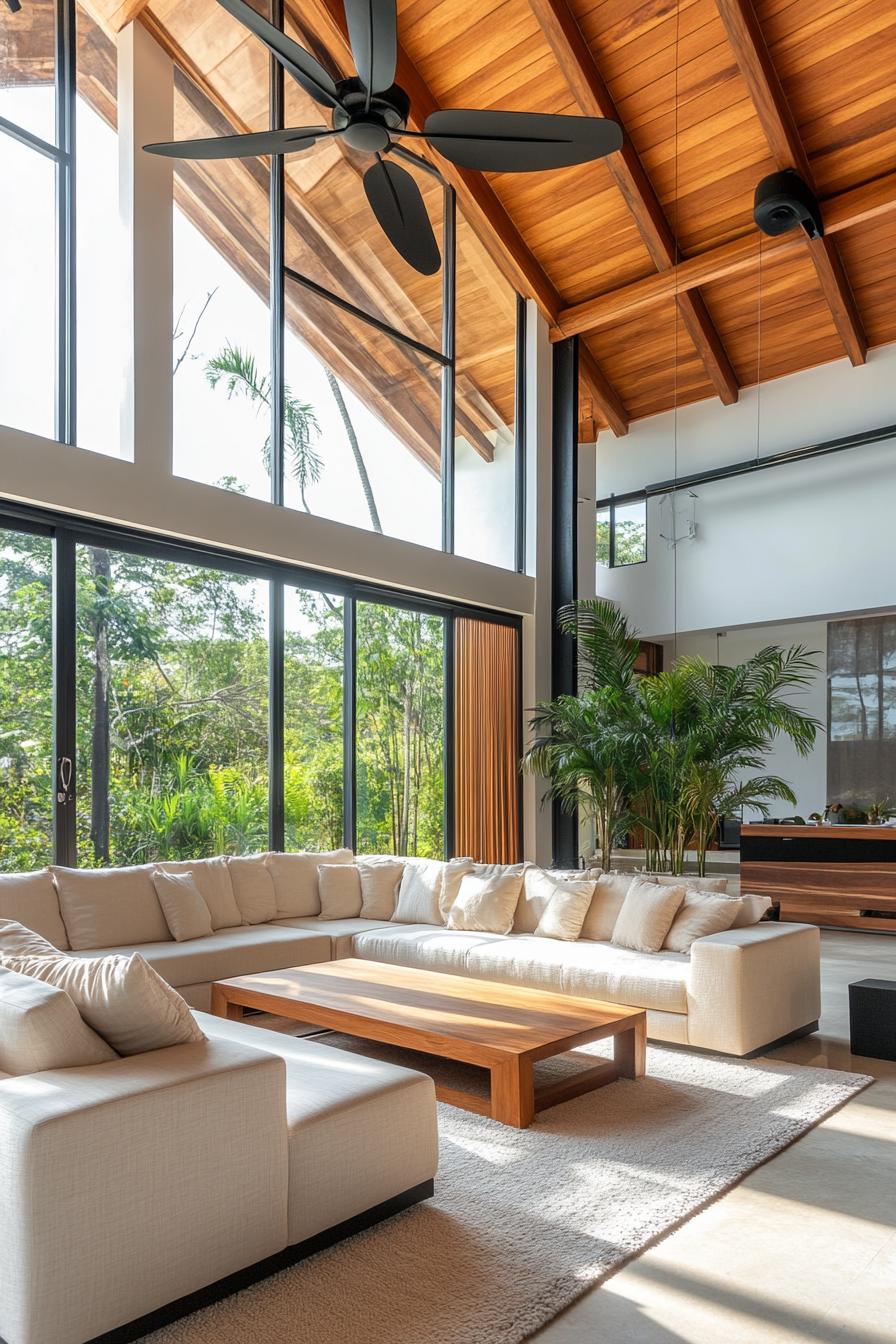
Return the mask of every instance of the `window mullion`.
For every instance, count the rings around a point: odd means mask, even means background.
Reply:
[[[54,859],[60,865],[75,866],[77,862],[76,802],[76,658],[77,638],[76,615],[76,552],[74,535],[60,528],[53,538],[53,725]]]
[[[56,139],[60,156],[57,162],[57,381],[56,434],[59,441],[72,444],[76,441],[76,300],[75,268],[76,264],[75,155],[76,77],[76,0],[57,0],[56,19]]]

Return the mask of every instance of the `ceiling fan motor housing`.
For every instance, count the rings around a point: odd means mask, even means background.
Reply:
[[[813,191],[793,169],[787,169],[770,175],[761,180],[756,189],[754,201],[754,219],[761,231],[770,236],[777,236],[801,226],[811,239],[823,237],[824,227],[819,202]]]
[[[341,104],[333,110],[333,130],[342,131],[346,142],[354,149],[369,152],[381,152],[388,148],[391,141],[390,133],[405,130],[411,103],[406,93],[396,84],[384,92],[370,97],[368,106],[368,95],[360,79],[352,77],[339,81],[338,87]]]

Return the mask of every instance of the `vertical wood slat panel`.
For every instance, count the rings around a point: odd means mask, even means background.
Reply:
[[[518,727],[520,709],[518,681],[519,632],[513,627],[468,617],[455,619],[455,732],[455,853],[486,863],[517,862],[520,858]]]

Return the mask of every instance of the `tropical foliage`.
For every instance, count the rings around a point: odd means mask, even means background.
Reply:
[[[79,860],[82,864],[129,863],[263,849],[268,844],[268,585],[245,575],[81,545],[77,549],[77,804]],[[442,854],[442,621],[398,608],[358,604],[358,825],[366,846],[430,855]],[[52,572],[50,539],[18,532],[0,532],[0,870],[15,871],[52,861]],[[343,612],[341,599],[288,588],[284,660],[286,845],[290,848],[339,846],[343,838]]]
[[[610,867],[612,850],[634,825],[644,829],[648,867],[682,873],[687,849],[695,849],[700,873],[721,817],[750,809],[767,816],[770,799],[797,802],[788,782],[764,771],[766,755],[777,736],[788,737],[802,756],[811,751],[820,723],[791,702],[794,694],[805,688],[817,672],[810,653],[799,645],[786,650],[771,645],[736,667],[712,665],[700,657],[683,657],[659,675],[640,677],[634,672],[639,648],[637,635],[614,604],[598,598],[564,607],[557,616],[561,633],[578,641],[581,693],[537,705],[531,723],[535,736],[523,760],[525,769],[548,778],[551,793],[569,810],[581,809],[594,823],[604,870]]]

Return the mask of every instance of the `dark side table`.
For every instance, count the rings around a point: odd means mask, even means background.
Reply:
[[[872,1058],[896,1060],[896,981],[877,979],[866,979],[849,985],[850,1045],[852,1054]]]

